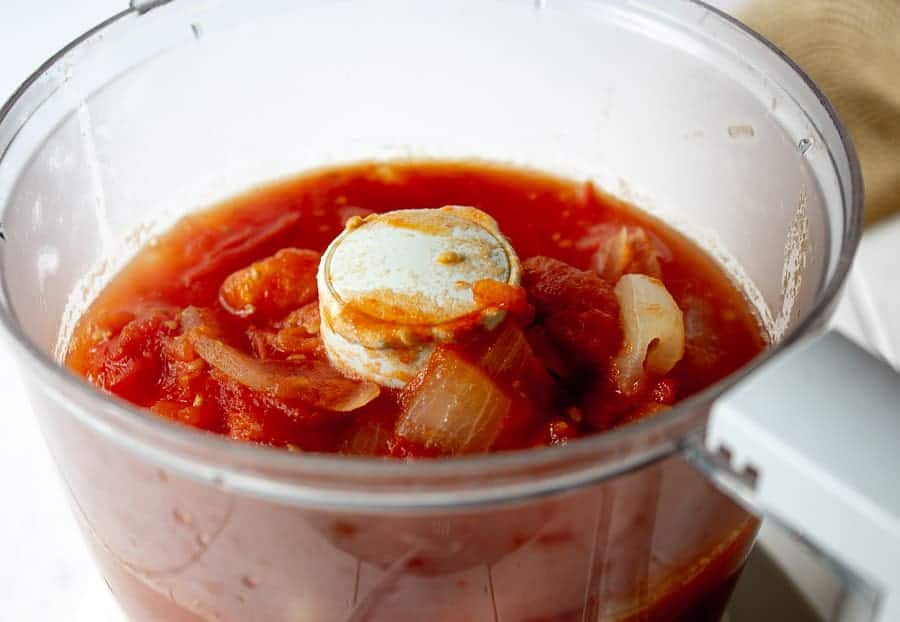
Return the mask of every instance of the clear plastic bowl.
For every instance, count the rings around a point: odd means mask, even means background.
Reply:
[[[15,347],[37,416],[103,574],[132,621],[259,620],[433,621],[716,620],[755,537],[757,519],[722,494],[689,463],[682,450],[703,429],[712,400],[771,356],[654,419],[558,448],[413,464],[370,459],[294,454],[234,442],[171,424],[101,394],[59,366],[59,342],[76,313],[143,241],[174,217],[259,183],[312,167],[363,159],[404,157],[479,158],[521,164],[586,179],[661,216],[720,256],[752,297],[778,346],[822,326],[847,269],[860,232],[861,188],[858,167],[845,133],[825,99],[792,63],[739,24],[698,2],[457,0],[439,3],[393,0],[175,2],[140,2],[65,48],[26,83],[0,113],[0,199],[3,227],[0,320]]]

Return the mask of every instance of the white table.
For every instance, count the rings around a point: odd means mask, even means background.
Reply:
[[[0,393],[4,405],[0,419],[0,487],[8,501],[0,516],[0,621],[118,622],[123,619],[90,559],[72,518],[54,469],[24,395],[14,365],[5,348],[0,348]],[[39,64],[75,36],[126,6],[126,0],[0,0],[0,99],[4,99]],[[900,219],[867,234],[836,321],[843,331],[877,351],[896,366],[900,360],[900,312],[900,296],[893,267],[900,266]],[[794,568],[794,579],[816,597],[823,590],[814,577]],[[719,4],[731,9],[742,0],[720,0]],[[793,563],[790,558],[783,560],[790,569]]]

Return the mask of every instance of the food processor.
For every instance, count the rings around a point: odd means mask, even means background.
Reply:
[[[862,184],[852,145],[828,101],[793,63],[739,23],[700,2],[632,0],[342,0],[338,1],[134,0],[130,7],[79,38],[43,65],[0,110],[0,319],[80,526],[109,586],[131,620],[496,621],[717,620],[753,544],[761,516],[781,525],[840,570],[849,594],[835,620],[900,619],[900,497],[897,492],[900,384],[895,373],[836,334],[821,335],[854,255],[861,228]],[[68,333],[94,295],[138,249],[182,215],[268,181],[329,164],[401,158],[477,159],[521,165],[587,181],[652,213],[692,239],[718,260],[746,293],[773,345],[746,368],[657,416],[561,447],[420,462],[293,453],[235,442],[161,420],[95,390],[59,365]]]

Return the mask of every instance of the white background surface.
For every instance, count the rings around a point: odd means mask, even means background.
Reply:
[[[14,362],[9,358],[6,345],[0,343],[0,487],[7,502],[0,512],[0,621],[119,622],[123,619],[91,561],[70,513],[51,462],[20,386]],[[127,6],[127,0],[0,0],[0,101],[6,98],[38,65],[76,35]],[[900,349],[900,321],[900,300],[894,268],[900,265],[900,219],[868,233],[836,320],[843,331],[876,350],[896,366]],[[721,0],[718,4],[731,8],[740,4],[742,0]],[[801,573],[795,576],[800,584],[809,584],[813,579]]]
[[[6,500],[0,512],[0,622],[117,622],[124,620],[91,560],[66,503],[59,481],[22,390],[18,375],[5,343],[0,344],[0,487]],[[5,100],[34,69],[71,39],[114,13],[127,7],[127,0],[0,0],[0,100]]]

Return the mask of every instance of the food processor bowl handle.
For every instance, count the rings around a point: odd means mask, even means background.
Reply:
[[[877,592],[873,621],[886,622],[900,621],[900,373],[835,332],[794,344],[714,404],[704,438],[697,438],[687,454],[725,490],[759,514],[773,519],[813,546],[846,572]]]

